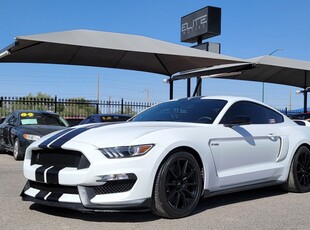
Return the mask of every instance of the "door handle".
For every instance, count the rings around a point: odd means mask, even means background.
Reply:
[[[276,141],[279,137],[279,136],[274,133],[269,133],[268,135],[269,139]]]

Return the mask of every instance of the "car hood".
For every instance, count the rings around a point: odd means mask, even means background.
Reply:
[[[64,145],[68,142],[81,142],[93,145],[100,148],[104,147],[119,146],[128,144],[132,144],[132,143],[140,138],[144,138],[150,135],[153,136],[148,140],[155,141],[154,137],[161,137],[167,135],[171,130],[201,126],[201,124],[190,123],[170,122],[127,122],[123,123],[114,124],[106,125],[98,124],[86,125],[82,125],[71,128],[66,133],[61,135],[57,134],[53,136],[49,135],[47,141],[41,140],[46,146],[52,144],[56,148],[62,147]],[[166,131],[166,133],[158,133]],[[156,133],[156,136],[152,135]],[[173,133],[178,133],[174,131]]]
[[[63,126],[44,125],[43,125],[22,125],[18,128],[24,133],[36,135],[43,136],[56,131],[61,130],[67,128]]]

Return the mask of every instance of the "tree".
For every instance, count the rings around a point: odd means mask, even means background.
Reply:
[[[24,97],[21,97],[12,104],[12,110],[39,110],[50,111],[54,111],[54,101],[52,97],[50,95],[40,92],[35,96],[30,93]]]
[[[60,113],[62,116],[67,117],[85,117],[92,114],[95,114],[97,110],[96,108],[96,104],[94,102],[87,100],[84,98],[71,98],[67,100],[66,100],[63,102],[59,103],[59,105],[63,104],[63,109]]]

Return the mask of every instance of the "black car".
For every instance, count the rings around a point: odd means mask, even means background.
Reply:
[[[94,114],[84,119],[80,124],[98,123],[103,122],[117,122],[126,121],[132,117],[130,115],[118,114]]]
[[[310,119],[310,113],[301,113],[297,114],[289,115],[287,116],[292,119],[296,119],[305,120]]]
[[[71,116],[73,117],[64,117],[67,122],[68,122],[70,127],[77,125],[79,125],[81,121],[82,121],[86,118],[85,117],[81,117],[77,116],[78,117]]]
[[[0,125],[0,152],[8,151],[13,153],[15,160],[21,160],[24,158],[25,150],[31,143],[45,135],[58,130],[63,129],[69,126],[66,120],[61,117],[57,114],[43,111],[31,110],[19,110],[13,112],[5,118],[5,119]]]

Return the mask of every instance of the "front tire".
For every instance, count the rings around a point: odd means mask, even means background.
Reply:
[[[291,164],[290,169],[289,175],[287,183],[287,190],[293,192],[301,193],[308,192],[310,191],[310,151],[307,147],[303,146],[297,150],[297,151],[294,156]]]
[[[21,151],[19,141],[17,137],[14,142],[13,151],[13,156],[15,160],[22,160],[24,156],[24,155]]]
[[[154,189],[152,200],[152,212],[157,215],[167,218],[180,218],[189,215],[196,207],[201,196],[202,186],[202,181],[201,170],[195,158],[190,153],[181,151],[182,152],[177,152],[168,157],[160,167],[155,180]]]

